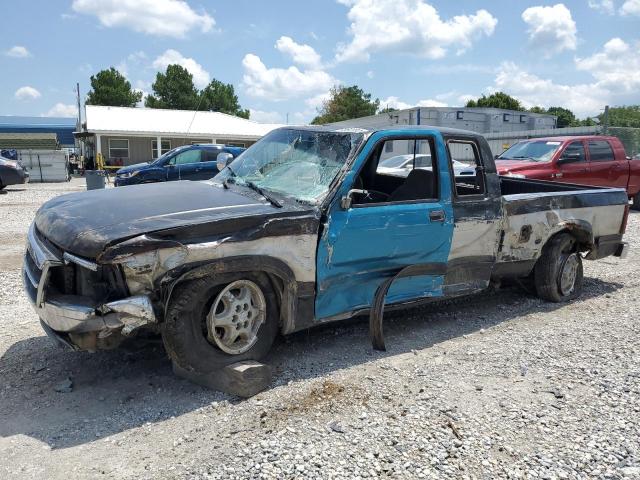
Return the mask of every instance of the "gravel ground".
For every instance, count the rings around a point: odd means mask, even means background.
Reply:
[[[565,305],[547,304],[514,288],[485,294],[455,304],[389,314],[385,329],[388,352],[374,352],[369,344],[366,320],[355,320],[282,339],[268,360],[275,370],[274,387],[246,401],[204,389],[173,376],[161,343],[154,339],[133,343],[117,351],[93,354],[59,351],[44,335],[22,291],[19,272],[26,231],[37,207],[52,196],[84,188],[80,179],[66,184],[10,188],[0,199],[2,253],[0,257],[0,399],[0,478],[445,478],[640,478],[640,328],[638,324],[639,250],[633,247],[628,259],[585,262],[585,290],[581,300]],[[626,239],[635,247],[640,237],[640,214],[631,213]]]

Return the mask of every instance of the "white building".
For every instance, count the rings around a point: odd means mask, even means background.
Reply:
[[[246,147],[252,144],[267,133],[281,125],[263,124],[219,112],[174,110],[100,106],[86,105],[85,110],[85,121],[82,132],[75,134],[85,141],[85,156],[93,157],[100,151],[108,165],[128,165],[151,160],[176,147],[187,144],[206,143],[214,143]]]

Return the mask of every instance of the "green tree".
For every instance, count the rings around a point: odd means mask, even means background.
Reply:
[[[386,113],[390,113],[394,112],[399,110],[398,109],[391,107],[386,107],[384,108],[379,110],[378,112],[379,114]]]
[[[568,127],[579,126],[580,122],[576,119],[575,115],[571,110],[561,107],[549,107],[546,113],[553,115],[557,117],[557,122],[556,124],[557,128],[563,128]]]
[[[174,64],[168,66],[165,73],[159,72],[157,73],[155,82],[152,84],[153,94],[148,96],[145,101],[145,106],[152,108],[179,109],[186,110],[194,110],[197,108],[199,93],[195,87],[193,81],[193,76],[184,67]]]
[[[540,114],[544,114],[548,112],[542,107],[538,106],[534,106],[529,109],[529,112],[534,113]]]
[[[524,111],[526,110],[518,100],[503,92],[497,92],[487,96],[483,95],[476,100],[469,100],[466,105],[466,107],[473,108],[473,107],[496,108],[519,111]]]
[[[378,99],[371,101],[371,94],[364,92],[359,86],[354,85],[349,87],[341,86],[336,86],[331,89],[329,99],[324,102],[318,113],[319,115],[312,120],[311,124],[322,124],[340,121],[372,115],[376,113],[380,103]]]
[[[235,93],[233,85],[229,84],[225,84],[215,79],[213,79],[200,93],[200,105],[199,110],[220,112],[248,119],[250,114],[249,109],[242,109],[238,101],[238,97]]]
[[[609,108],[608,122],[608,126],[619,127],[629,127],[640,128],[640,105],[631,105],[629,106],[613,107]],[[604,116],[604,112],[598,116],[601,124],[605,122]]]
[[[120,106],[125,107],[134,107],[142,98],[142,93],[132,90],[130,82],[117,70],[113,67],[101,71],[90,77],[91,89],[88,94],[85,103],[89,105]]]

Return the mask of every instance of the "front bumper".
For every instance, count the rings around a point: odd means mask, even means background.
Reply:
[[[97,303],[92,299],[84,296],[61,294],[49,284],[50,276],[53,269],[63,267],[65,263],[74,262],[82,268],[92,268],[92,262],[66,254],[62,254],[40,239],[33,224],[28,232],[28,243],[22,270],[24,287],[28,297],[42,322],[46,326],[45,331],[49,334],[54,334],[65,343],[71,344],[78,349],[97,349],[98,339],[103,339],[115,334],[126,337],[136,329],[157,323],[151,299],[143,294],[105,303]],[[87,337],[93,341],[87,342]]]

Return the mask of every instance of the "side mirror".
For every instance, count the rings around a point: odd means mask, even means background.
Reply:
[[[557,164],[563,164],[577,162],[581,161],[582,156],[578,153],[565,153],[557,160]]]
[[[233,159],[234,158],[232,154],[227,152],[222,152],[218,154],[216,159],[218,171],[222,171]]]
[[[343,210],[347,210],[351,208],[352,204],[352,198],[353,194],[357,194],[366,195],[369,193],[367,190],[359,189],[352,189],[348,191],[347,195],[342,197],[340,203],[341,207]]]

